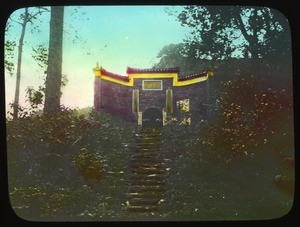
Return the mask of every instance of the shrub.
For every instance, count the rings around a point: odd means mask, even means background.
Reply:
[[[292,92],[283,89],[275,90],[266,86],[252,76],[247,77],[240,77],[229,81],[225,83],[224,88],[220,93],[218,100],[218,105],[216,109],[216,118],[208,122],[200,137],[200,143],[209,150],[212,156],[218,157],[222,159],[225,164],[238,157],[252,157],[256,153],[263,148],[282,151],[293,147],[293,105]],[[282,138],[285,137],[290,139],[288,141]]]

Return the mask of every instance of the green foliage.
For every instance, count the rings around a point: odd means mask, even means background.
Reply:
[[[9,144],[12,140],[15,144],[19,144],[22,147],[29,147],[37,145],[35,144],[54,145],[64,145],[69,144],[74,141],[80,137],[85,126],[83,123],[84,119],[85,118],[73,116],[73,110],[66,108],[60,112],[55,114],[49,115],[35,115],[31,116],[29,115],[22,117],[17,120],[7,122],[7,127],[8,131],[7,136],[7,141]]]
[[[33,109],[29,109],[24,107],[20,105],[17,105],[18,111],[18,117],[23,118],[25,118],[29,116],[34,112],[35,112]],[[9,110],[7,112],[6,116],[6,120],[9,121],[11,121],[12,120],[14,116],[13,109],[15,105],[14,103],[10,103],[8,104]]]
[[[91,107],[87,107],[83,108],[78,109],[80,108],[78,108],[74,109],[74,114],[77,116],[83,115],[86,119],[87,118],[94,113],[97,114],[97,112]]]
[[[212,62],[205,60],[201,60],[194,57],[191,53],[192,50],[189,49],[186,44],[182,43],[178,43],[180,44],[171,44],[163,47],[160,51],[157,56],[161,60],[156,64],[153,66],[156,68],[166,68],[179,67],[180,69],[180,74],[185,75],[192,74],[196,72],[200,72],[206,68],[210,68],[213,67]]]
[[[39,46],[38,44],[36,48],[32,48],[33,52],[32,55],[33,59],[37,62],[38,66],[45,70],[45,74],[47,72],[48,64],[48,56],[49,52],[47,47],[43,44],[40,44]],[[61,85],[61,87],[65,87],[66,86],[68,82],[68,78],[66,74],[62,74]],[[45,92],[45,89],[43,88],[39,88],[39,91]]]
[[[81,173],[83,178],[87,181],[92,180],[101,180],[102,176],[102,162],[101,164],[102,159],[100,155],[96,153],[94,153],[90,151],[85,148],[82,148],[79,153],[74,159],[73,162],[77,168]]]
[[[4,64],[5,68],[9,73],[11,75],[13,74],[15,69],[15,65],[13,61],[15,46],[16,48],[16,42],[14,41],[6,41],[5,44],[5,50],[4,57],[5,55]]]
[[[16,90],[16,94],[15,101],[13,106],[13,110],[14,112],[12,117],[17,118],[19,114],[18,112],[19,108],[19,95],[21,75],[22,53],[23,51],[24,39],[28,23],[29,24],[34,24],[34,22],[37,18],[37,16],[42,14],[46,9],[47,8],[41,7],[37,7],[35,8],[31,8],[31,10],[28,9],[30,8],[24,8],[24,13],[20,13],[17,21],[12,20],[14,19],[9,18],[5,32],[8,33],[11,27],[11,21],[13,21],[21,25],[21,31],[19,40],[18,53],[17,72],[16,79],[17,77]],[[14,59],[14,55],[12,54],[15,44],[15,43],[10,41],[6,41],[6,52],[8,52],[6,57],[5,66],[11,75],[12,74],[14,70],[14,65],[12,62],[13,57]],[[37,26],[33,26],[32,31],[37,30]]]
[[[8,172],[9,191],[12,207],[21,217],[36,220],[46,220],[63,218],[75,220],[81,220],[101,217],[102,214],[107,217],[121,209],[120,196],[124,189],[124,174],[127,170],[127,161],[128,153],[126,149],[132,149],[129,144],[133,144],[134,134],[132,125],[105,114],[96,112],[92,107],[81,109],[74,109],[62,108],[61,112],[47,115],[33,114],[29,113],[15,120],[7,120],[7,136]],[[92,188],[85,186],[90,183],[94,183]],[[127,148],[123,149],[122,144],[128,144]]]
[[[285,152],[293,149],[293,104],[292,93],[284,89],[278,90],[267,88],[262,88],[260,82],[256,80],[253,76],[238,78],[231,80],[226,83],[217,100],[217,105],[214,110],[216,113],[214,120],[207,123],[206,127],[201,134],[200,142],[203,146],[208,148],[212,156],[221,158],[225,163],[240,157],[246,157],[251,158],[264,150],[270,152],[274,151],[278,153],[278,158],[282,158],[280,155]]]
[[[33,53],[32,54],[33,59],[37,62],[38,66],[45,70],[47,70],[46,69],[48,65],[48,50],[46,46],[41,44],[36,47],[38,48],[32,48]]]
[[[39,86],[38,90],[36,90],[32,87],[28,87],[26,90],[27,101],[30,103],[32,109],[36,109],[43,104],[44,94],[44,88],[41,86]]]
[[[225,59],[235,57],[238,53],[240,57],[249,58],[263,58],[267,56],[275,56],[279,54],[283,55],[290,54],[290,47],[291,43],[289,29],[287,21],[282,14],[277,11],[264,7],[226,6],[227,7],[213,6],[196,6],[191,5],[185,6],[182,11],[174,14],[182,25],[192,29],[191,35],[185,42],[193,52],[194,57],[202,59]]]
[[[7,122],[7,128],[9,191],[11,205],[19,217],[35,221],[71,221],[140,220],[141,216],[135,212],[128,215],[122,211],[122,204],[126,201],[125,194],[127,190],[129,171],[128,164],[129,158],[135,148],[136,133],[132,125],[102,112],[97,112],[91,108],[73,110],[65,109],[56,115],[40,116],[30,116]],[[288,211],[293,201],[282,196],[272,184],[271,177],[275,174],[274,167],[269,165],[269,160],[259,163],[248,162],[246,166],[232,168],[232,175],[215,167],[222,167],[225,155],[215,166],[211,162],[207,166],[208,159],[206,153],[212,156],[217,156],[223,150],[213,153],[213,147],[205,147],[199,143],[199,128],[193,126],[184,129],[178,126],[164,128],[161,156],[167,171],[166,178],[168,189],[162,209],[159,214],[144,216],[148,218],[167,220],[223,220],[227,220],[262,219],[278,217]],[[237,104],[232,106],[228,99],[224,99],[224,106],[217,109],[230,108],[239,112],[238,106],[242,100],[250,101],[252,96],[246,100],[246,93],[240,100],[237,96],[233,101]],[[225,85],[222,93],[229,92],[229,87],[252,84],[254,89],[256,85],[255,79],[251,83],[246,79],[240,83],[232,81]],[[283,95],[277,101],[288,106],[289,92],[282,91]],[[262,92],[256,102],[270,102],[264,94],[266,90],[256,89]],[[56,141],[58,131],[65,135],[63,141]],[[93,187],[87,187],[87,180],[95,180]],[[216,128],[214,133],[218,133],[219,126],[211,123],[211,129]],[[208,134],[209,130],[205,130],[201,135]],[[267,113],[274,113],[261,107]],[[256,175],[263,165],[264,169]],[[198,161],[201,153],[202,162]],[[282,116],[282,112],[275,116]],[[275,121],[269,118],[268,122]],[[233,92],[229,95],[237,95]],[[197,161],[197,165],[192,165]],[[67,134],[72,133],[71,137]],[[287,98],[285,102],[283,97]]]
[[[69,81],[69,80],[66,74],[62,74],[61,85],[61,87],[65,87]]]

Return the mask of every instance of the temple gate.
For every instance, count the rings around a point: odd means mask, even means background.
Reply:
[[[179,76],[179,68],[155,69],[156,68],[146,69],[139,69],[127,67],[127,76],[115,74],[108,71],[98,65],[93,69],[95,74],[94,89],[94,106],[97,111],[102,110],[112,115],[117,116],[125,120],[134,122],[138,125],[146,125],[150,122],[163,125],[189,125],[193,122],[201,122],[207,120],[208,116],[208,78],[213,75],[212,70],[205,70],[200,73],[184,76]],[[156,116],[157,112],[153,110],[160,112],[160,117],[153,120],[150,113]]]

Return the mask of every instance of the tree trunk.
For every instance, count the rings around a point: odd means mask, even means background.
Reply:
[[[235,11],[235,20],[237,21],[237,25],[245,39],[248,41],[249,45],[248,51],[249,51],[251,55],[250,72],[248,73],[253,74],[257,71],[257,69],[259,61],[259,53],[258,34],[258,29],[256,26],[256,24],[254,24],[253,30],[253,34],[248,34],[247,31],[246,27],[242,19],[242,17],[239,11]],[[255,7],[254,12],[253,20],[255,20],[256,21],[258,17],[257,13],[257,9]]]
[[[28,22],[29,13],[28,12],[28,8],[25,8],[24,16],[23,20],[22,27],[21,35],[19,40],[18,53],[17,71],[16,80],[16,85],[14,101],[13,106],[13,119],[17,119],[18,118],[19,102],[20,87],[21,73],[22,55],[24,38],[26,30],[26,26]]]
[[[62,6],[56,7],[58,6],[52,6],[51,9],[50,30],[49,47],[48,67],[45,85],[45,98],[44,113],[49,114],[47,113],[52,113],[60,111],[61,86],[62,74],[62,56],[63,34],[64,7]]]

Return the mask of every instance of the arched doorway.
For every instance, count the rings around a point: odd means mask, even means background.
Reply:
[[[163,126],[162,119],[162,112],[159,110],[155,108],[148,108],[143,112],[142,119],[142,126],[143,128],[148,127],[161,127]]]

